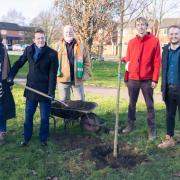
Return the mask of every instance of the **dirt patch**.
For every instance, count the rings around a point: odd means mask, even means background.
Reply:
[[[122,168],[126,168],[130,169],[143,162],[147,160],[147,157],[141,152],[136,148],[126,144],[119,144],[118,147],[118,153],[117,158],[114,158],[113,155],[113,150],[112,145],[104,144],[100,144],[102,145],[98,145],[90,149],[87,149],[82,155],[82,159],[87,160],[87,159],[90,160],[94,161],[96,164],[97,169],[101,169],[107,167],[105,166],[109,166],[112,168],[117,168],[121,167]]]
[[[88,135],[83,135],[85,136],[80,135],[76,135],[68,133],[63,133],[59,134],[60,133],[53,135],[53,139],[58,143],[61,151],[69,151],[77,149],[82,149],[83,151],[87,149],[89,149],[97,145],[102,143],[102,140],[99,138]]]
[[[111,144],[105,143],[99,138],[91,136],[85,135],[86,136],[74,135],[66,134],[62,134],[57,136],[56,136],[55,140],[60,144],[60,147],[61,151],[70,151],[78,149],[82,150],[81,151],[81,159],[82,161],[89,160],[94,162],[96,166],[97,169],[102,169],[106,167],[106,166],[110,166],[112,168],[126,168],[130,169],[143,162],[147,161],[147,157],[140,151],[135,147],[131,146],[127,144],[118,144],[118,154],[117,158],[113,158],[113,145]]]

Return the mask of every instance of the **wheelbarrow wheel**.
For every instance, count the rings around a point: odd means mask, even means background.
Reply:
[[[80,123],[82,128],[88,131],[92,132],[96,132],[96,133],[100,131],[103,124],[102,120],[95,114],[93,113],[88,113],[84,115],[81,117],[81,119]]]

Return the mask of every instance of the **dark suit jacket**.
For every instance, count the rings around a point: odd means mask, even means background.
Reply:
[[[2,102],[3,117],[5,120],[9,119],[14,118],[16,114],[15,109],[15,105],[14,98],[13,98],[9,84],[6,79],[3,79],[2,81],[2,72],[4,71],[8,73],[9,72],[10,64],[9,58],[8,55],[6,60],[5,55],[5,51],[4,47],[2,43],[0,43],[0,64],[1,62],[0,71],[0,82],[2,85],[2,97],[0,97]],[[8,67],[6,70],[4,68],[4,62],[7,61]]]
[[[3,118],[6,120],[13,118],[15,118],[16,114],[15,105],[14,99],[9,85],[6,80],[3,80],[2,83],[3,91],[2,102],[3,114]]]
[[[42,52],[40,56],[36,61],[33,59],[34,51],[35,51],[34,44],[31,44],[33,45],[27,47],[24,52],[22,56],[17,60],[13,66],[9,75],[10,78],[13,79],[17,73],[20,68],[28,61],[29,67],[29,71],[27,75],[27,83],[26,85],[34,89],[54,97],[56,85],[56,81],[58,65],[58,59],[57,52],[49,47],[45,45],[45,47],[43,47]],[[48,100],[47,98],[25,89],[24,96],[29,99],[32,100],[36,100],[41,101]]]
[[[168,64],[168,50],[169,44],[163,47],[162,58],[162,81],[161,85],[162,97],[164,101],[166,101],[167,87],[167,70],[168,66],[167,68]],[[178,72],[179,82],[180,80],[180,56],[179,54],[178,67]]]

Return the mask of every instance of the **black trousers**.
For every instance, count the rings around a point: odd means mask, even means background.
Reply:
[[[155,116],[154,105],[153,94],[153,90],[151,87],[151,80],[147,80],[141,81],[137,80],[133,80],[129,79],[127,84],[128,88],[129,98],[128,115],[128,123],[131,124],[136,120],[136,105],[138,98],[140,90],[141,89],[146,105],[147,109],[147,119],[148,127],[151,129],[155,129]]]
[[[171,85],[169,87],[168,85],[167,91],[166,104],[166,122],[167,134],[171,136],[174,136],[175,121],[176,111],[178,107],[179,116],[180,118],[180,89],[179,89],[180,87],[175,86]]]

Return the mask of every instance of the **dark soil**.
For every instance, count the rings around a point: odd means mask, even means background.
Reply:
[[[97,145],[102,143],[102,140],[99,138],[94,137],[89,135],[77,135],[71,134],[68,132],[66,133],[60,133],[52,135],[54,140],[58,143],[61,151],[71,151],[77,149],[82,149],[83,151],[87,149],[89,149]]]
[[[66,133],[55,135],[54,136],[54,140],[61,146],[59,146],[61,151],[70,151],[74,150],[79,149],[83,152],[79,153],[81,154],[81,159],[82,161],[89,160],[95,162],[97,170],[98,169],[102,169],[106,167],[106,166],[110,166],[112,168],[126,168],[130,169],[143,162],[147,161],[147,157],[141,152],[138,149],[127,144],[118,144],[118,154],[117,158],[113,158],[113,145],[111,144],[105,143],[99,138],[87,135],[81,136],[83,135],[74,135]]]
[[[101,169],[107,167],[105,166],[109,166],[112,168],[117,168],[121,167],[122,168],[126,168],[130,169],[134,167],[138,164],[142,163],[142,162],[147,160],[146,156],[139,151],[135,148],[130,146],[131,145],[123,144],[119,144],[118,147],[118,152],[117,157],[116,159],[113,155],[113,147],[112,145],[104,144],[100,144],[90,149],[86,149],[82,156],[82,159],[87,160],[87,159],[90,160],[94,161],[96,164],[97,169]]]
[[[63,101],[68,105],[67,107],[63,105],[63,104],[57,101],[56,101],[52,104],[52,108],[56,108],[57,110],[61,109],[72,110],[87,111],[90,111],[96,107],[98,105],[94,102],[90,102],[77,100],[75,101]]]

